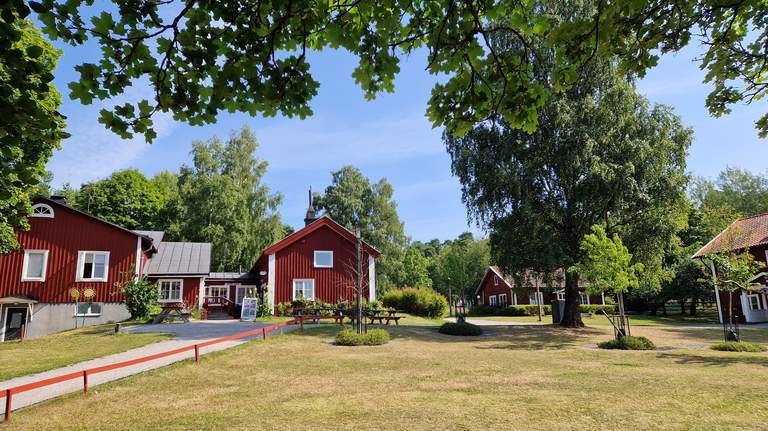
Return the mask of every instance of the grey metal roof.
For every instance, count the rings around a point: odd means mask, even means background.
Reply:
[[[157,246],[158,252],[150,259],[147,273],[151,276],[160,275],[207,275],[210,273],[211,251],[211,243],[175,242],[160,242]]]
[[[211,272],[207,278],[213,280],[258,280],[258,275],[248,272],[244,273],[240,272]]]
[[[134,230],[135,233],[147,237],[151,238],[155,246],[160,244],[164,236],[164,231],[156,231],[138,230]]]

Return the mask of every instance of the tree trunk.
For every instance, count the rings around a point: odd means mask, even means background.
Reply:
[[[582,327],[584,326],[579,308],[580,301],[579,300],[578,281],[579,277],[578,274],[570,272],[566,272],[564,293],[565,297],[565,302],[562,319],[560,325],[566,327]]]
[[[536,299],[538,306],[537,308],[538,312],[538,321],[540,322],[542,321],[543,307],[543,295],[541,295],[539,284],[537,282],[536,287]]]
[[[363,333],[363,313],[362,308],[363,304],[362,297],[362,260],[361,251],[362,247],[359,228],[356,232],[356,285],[357,325],[357,333]]]
[[[685,300],[686,299],[682,298],[677,301],[679,301],[680,309],[681,309],[680,313],[681,315],[685,315]]]
[[[698,298],[694,296],[691,301],[690,308],[690,313],[689,311],[690,316],[694,317],[698,314],[697,313]]]

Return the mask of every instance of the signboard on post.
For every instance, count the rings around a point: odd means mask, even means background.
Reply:
[[[241,315],[240,319],[242,320],[255,319],[256,317],[258,305],[258,298],[243,298],[241,310]]]

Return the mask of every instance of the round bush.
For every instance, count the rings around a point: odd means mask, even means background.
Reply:
[[[655,350],[655,346],[653,342],[646,338],[641,336],[637,337],[631,336],[626,336],[616,340],[616,339],[599,343],[598,347],[602,349],[638,350]]]
[[[482,328],[476,325],[467,322],[457,323],[448,322],[439,327],[439,332],[445,334],[449,335],[462,336],[478,336],[482,334]]]
[[[381,300],[385,307],[392,308],[408,313],[423,317],[436,318],[444,316],[448,310],[448,303],[445,297],[433,290],[428,288],[405,288],[387,291],[383,294]]]
[[[390,340],[390,336],[388,332],[382,329],[372,329],[363,334],[359,334],[353,329],[345,329],[337,333],[335,344],[345,346],[382,345],[388,343]]]
[[[762,345],[757,343],[745,342],[723,342],[718,344],[712,345],[710,348],[713,350],[723,351],[738,352],[763,352],[767,349]]]

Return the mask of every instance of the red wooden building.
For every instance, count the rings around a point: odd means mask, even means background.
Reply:
[[[268,301],[273,307],[277,304],[289,302],[301,298],[328,303],[334,303],[341,299],[352,301],[355,297],[356,251],[356,238],[354,234],[327,216],[315,220],[310,209],[306,220],[306,226],[264,250],[252,269],[251,274],[258,274],[266,279]],[[367,243],[362,242],[362,276],[364,291],[362,295],[370,301],[376,300],[376,275],[375,263],[380,253]]]
[[[22,324],[29,337],[72,328],[77,324],[94,324],[123,320],[129,317],[126,307],[122,304],[123,298],[115,284],[134,268],[144,269],[149,258],[157,251],[150,238],[66,206],[60,199],[34,198],[33,213],[29,216],[30,230],[17,232],[17,238],[21,247],[7,255],[0,255],[0,315],[2,319],[0,340],[19,338]],[[92,290],[96,295],[84,302],[86,290]],[[76,305],[72,292],[79,292],[80,302]]]
[[[715,277],[716,269],[712,261],[707,259],[707,255],[726,251],[748,251],[756,261],[764,264],[755,276],[754,280],[758,285],[749,291],[741,289],[735,291],[730,301],[728,292],[721,291],[714,285],[719,318],[721,323],[729,319],[728,306],[731,302],[731,314],[735,321],[742,323],[751,323],[768,322],[768,213],[765,213],[739,219],[734,222],[694,254],[693,259],[702,259]]]
[[[489,266],[475,293],[478,303],[492,306],[503,307],[510,305],[518,305],[537,304],[536,286],[539,290],[539,298],[542,304],[550,304],[554,298],[564,299],[564,275],[562,270],[557,271],[549,284],[541,276],[531,272],[527,273],[521,285],[517,285],[513,277],[504,274],[498,266]],[[604,295],[589,295],[584,292],[585,284],[580,280],[580,304],[594,304],[605,305]]]

